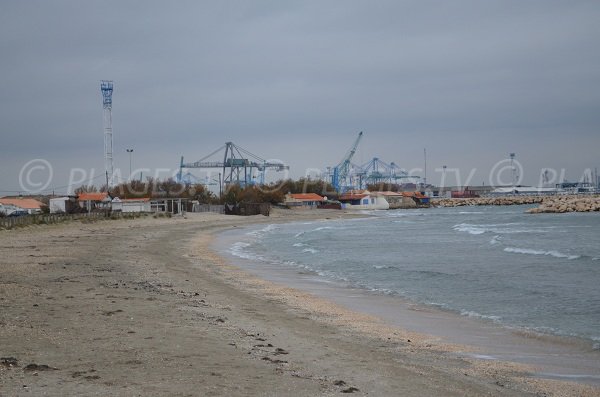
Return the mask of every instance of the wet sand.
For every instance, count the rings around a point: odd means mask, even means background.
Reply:
[[[382,323],[381,319],[351,311],[321,298],[248,275],[218,255],[210,248],[216,232],[246,225],[347,215],[339,211],[304,211],[295,213],[275,211],[271,217],[231,217],[213,214],[189,214],[187,218],[122,220],[40,226],[0,232],[0,395],[283,395],[334,395],[340,393],[359,395],[456,396],[599,395],[598,389],[578,384],[524,378],[528,369],[459,357],[419,336]]]

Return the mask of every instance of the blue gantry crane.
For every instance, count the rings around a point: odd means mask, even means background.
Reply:
[[[397,166],[394,162],[388,164],[375,156],[371,161],[359,166],[355,166],[355,170],[353,175],[358,181],[358,187],[362,188],[369,184],[390,183],[396,183],[410,179],[419,179],[415,176],[411,176],[404,170]]]
[[[334,167],[331,176],[331,181],[332,185],[336,191],[341,193],[347,189],[349,184],[347,180],[350,172],[351,161],[363,136],[363,132],[361,131],[350,149],[346,154],[342,160]]]
[[[224,191],[227,186],[231,184],[238,184],[241,186],[245,186],[256,183],[256,171],[258,172],[259,184],[263,184],[265,180],[265,173],[267,169],[278,171],[290,170],[288,166],[280,162],[268,161],[250,152],[231,142],[226,142],[225,145],[219,148],[210,154],[195,162],[191,163],[184,163],[183,155],[181,158],[178,176],[178,182],[184,182],[183,175],[183,169],[196,168],[216,168],[222,170],[219,174],[220,185],[220,190]],[[223,161],[211,161],[210,158],[216,155],[224,149]]]

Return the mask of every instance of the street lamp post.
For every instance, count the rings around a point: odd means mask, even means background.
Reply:
[[[126,149],[126,152],[129,153],[129,167],[130,173],[129,178],[131,181],[132,175],[132,157],[133,149]]]
[[[445,165],[443,165],[443,169],[442,180],[443,180],[442,187],[444,195],[445,197],[445,193],[446,173],[447,166]]]

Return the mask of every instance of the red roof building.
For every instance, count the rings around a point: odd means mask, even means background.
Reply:
[[[107,200],[108,196],[108,192],[86,192],[84,193],[80,193],[78,196],[78,201],[90,201],[99,202]]]
[[[284,204],[290,207],[307,207],[314,208],[326,200],[325,198],[317,194],[313,193],[305,193],[291,194],[291,193],[286,195]]]
[[[30,214],[39,213],[44,205],[45,204],[41,202],[32,198],[27,198],[20,197],[16,198],[0,198],[0,204],[5,205],[10,205],[21,208],[26,211]]]
[[[296,194],[290,194],[286,195],[296,200],[307,201],[317,201],[321,202],[325,200],[323,197],[317,194],[313,193],[300,193]]]

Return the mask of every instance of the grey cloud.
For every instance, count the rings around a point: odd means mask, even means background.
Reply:
[[[124,147],[136,147],[136,161],[148,167],[176,165],[180,154],[196,160],[230,139],[265,157],[285,159],[293,166],[293,175],[302,175],[307,167],[322,167],[336,163],[361,129],[366,133],[358,158],[377,156],[409,168],[422,166],[422,148],[427,145],[431,164],[479,168],[483,176],[492,164],[514,150],[534,170],[544,166],[569,166],[574,177],[598,162],[600,57],[598,48],[600,4],[586,1],[562,2],[557,1],[363,2],[244,2],[13,2],[3,2],[0,23],[0,114],[3,142],[0,151],[5,172],[0,175],[0,189],[14,190],[19,167],[34,155],[58,159],[65,174],[70,166],[91,165],[102,169],[102,124],[99,80],[109,78],[115,80],[114,107],[115,150],[118,161],[125,162]]]

